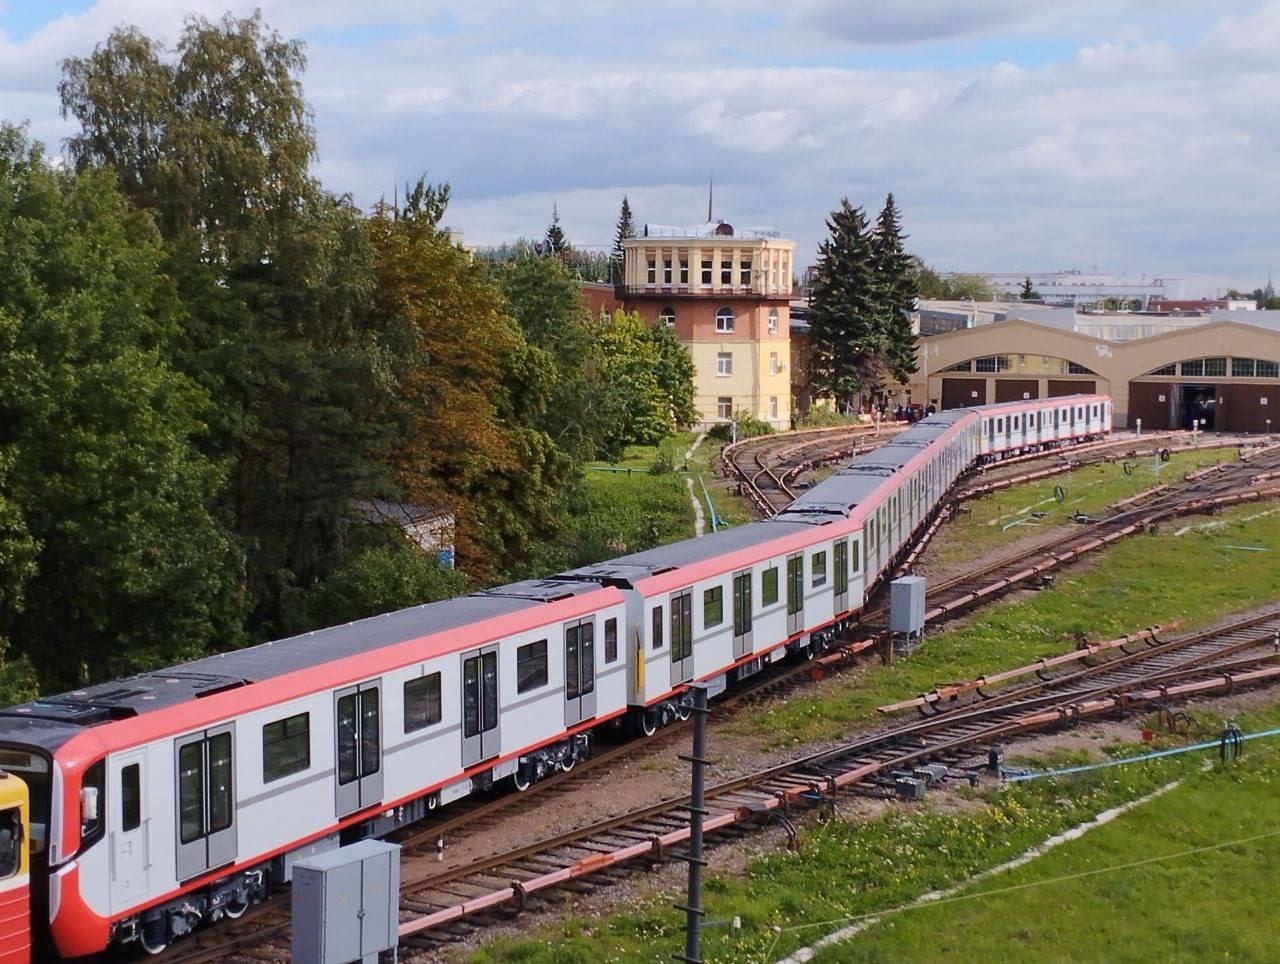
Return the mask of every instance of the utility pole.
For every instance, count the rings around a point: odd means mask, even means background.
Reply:
[[[684,859],[689,863],[687,897],[685,905],[674,905],[686,912],[685,947],[683,955],[673,955],[674,959],[689,964],[701,964],[700,951],[700,931],[702,919],[705,915],[701,902],[701,888],[702,870],[706,862],[703,857],[703,819],[707,812],[705,805],[705,770],[709,764],[706,755],[707,690],[705,684],[697,683],[689,686],[695,700],[692,707],[693,721],[692,756],[680,755],[680,759],[690,762],[692,767],[690,801],[688,808],[690,815],[690,832],[688,854]]]

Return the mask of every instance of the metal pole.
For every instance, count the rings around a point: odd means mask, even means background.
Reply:
[[[685,906],[675,905],[686,912],[685,947],[683,955],[674,955],[675,959],[691,964],[701,964],[700,951],[700,934],[701,920],[705,915],[701,903],[701,886],[702,870],[706,863],[703,857],[703,819],[707,812],[705,806],[705,771],[707,766],[706,751],[707,694],[705,684],[693,684],[690,688],[695,699],[692,707],[693,721],[692,755],[679,757],[691,763],[690,824],[689,850],[686,859],[689,863],[687,900]]]

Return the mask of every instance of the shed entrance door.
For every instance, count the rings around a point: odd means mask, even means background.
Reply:
[[[177,879],[184,880],[208,870],[234,861],[236,854],[236,837],[233,758],[234,726],[228,725],[181,737],[174,742],[178,789],[176,861]]]
[[[498,646],[490,646],[463,655],[462,687],[463,721],[463,766],[469,766],[499,754],[498,683]]]
[[[594,619],[586,619],[565,625],[565,724],[571,725],[593,717],[596,711],[594,631]]]
[[[748,569],[735,573],[733,577],[733,652],[735,659],[750,654],[753,648],[752,613],[752,571]]]
[[[336,784],[336,814],[340,817],[381,802],[383,793],[381,727],[380,681],[372,681],[336,691],[335,699],[337,779]]]
[[[837,615],[848,611],[849,565],[849,550],[847,538],[835,541],[833,548],[833,573],[834,611]]]
[[[146,784],[146,751],[141,748],[110,757],[107,800],[110,841],[111,883],[110,892],[113,910],[121,910],[131,905],[138,897],[147,893],[149,885],[151,815],[143,791]]]
[[[687,590],[671,596],[671,682],[673,686],[691,679],[694,671],[692,616],[692,590]]]
[[[803,554],[798,553],[788,557],[787,562],[787,630],[789,636],[802,631],[804,624],[803,604],[804,600]]]

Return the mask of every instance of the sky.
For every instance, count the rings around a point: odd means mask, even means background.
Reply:
[[[705,218],[709,177],[715,181],[715,216],[739,226],[772,226],[797,243],[796,264],[812,263],[830,211],[846,196],[875,214],[891,190],[902,210],[910,249],[941,270],[1024,272],[1080,268],[1141,277],[1183,278],[1187,298],[1261,286],[1279,265],[1280,3],[1184,0],[653,0],[645,2],[481,0],[467,4],[368,0],[186,0],[0,0],[0,119],[29,123],[32,134],[57,151],[70,128],[59,112],[56,88],[63,58],[86,55],[117,26],[132,25],[172,45],[186,15],[247,14],[259,6],[268,25],[307,44],[305,90],[313,109],[319,153],[314,171],[327,188],[366,205],[423,174],[453,186],[446,222],[479,245],[543,233],[555,204],[571,242],[585,248],[609,246],[621,198],[627,194],[640,223],[693,224]]]

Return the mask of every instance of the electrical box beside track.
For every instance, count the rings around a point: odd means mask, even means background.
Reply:
[[[904,576],[892,581],[890,585],[890,599],[889,628],[895,640],[908,642],[919,640],[923,631],[925,619],[925,578],[920,576]]]
[[[354,961],[375,964],[381,953],[397,947],[400,846],[377,840],[366,840],[293,863],[291,958],[294,964],[349,964]]]

